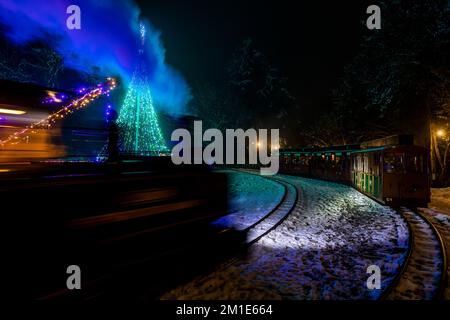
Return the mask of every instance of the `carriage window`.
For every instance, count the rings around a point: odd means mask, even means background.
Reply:
[[[353,167],[355,171],[358,171],[359,159],[360,158],[356,155],[357,156],[353,157]]]
[[[373,156],[373,174],[377,176],[381,175],[380,174],[380,153],[374,153]]]
[[[357,157],[357,171],[363,171],[363,165],[362,156],[359,154]]]
[[[387,173],[403,173],[404,169],[404,155],[402,154],[396,154],[386,153],[384,157],[384,171]]]
[[[412,154],[408,154],[410,155],[406,155],[406,168],[407,172],[418,173],[423,173],[424,171],[424,164],[423,157],[422,155]]]
[[[367,154],[364,154],[363,161],[363,172],[366,173],[370,174],[369,157]]]

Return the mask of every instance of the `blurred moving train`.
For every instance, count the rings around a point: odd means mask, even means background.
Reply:
[[[52,128],[40,126],[36,126],[32,129],[27,130],[30,126],[48,118],[48,116],[63,107],[68,101],[77,95],[69,91],[64,91],[43,87],[28,83],[23,83],[1,79],[0,82],[0,165],[19,163],[59,157],[64,156],[65,152],[64,147],[60,142],[61,131],[59,127],[53,126]]]
[[[283,173],[333,181],[350,185],[363,193],[384,204],[392,206],[406,205],[413,206],[426,206],[430,200],[429,155],[427,148],[415,145],[413,135],[397,135],[389,137],[358,144],[318,148],[312,147],[297,149],[280,149],[280,172]]]
[[[5,259],[13,268],[9,275],[14,274],[18,298],[23,299],[23,294],[27,294],[34,300],[79,302],[84,301],[135,301],[139,299],[151,299],[201,273],[238,250],[245,239],[245,233],[210,224],[228,213],[227,177],[224,173],[212,172],[208,166],[175,166],[168,156],[149,157],[132,154],[123,154],[113,161],[98,161],[99,154],[110,136],[109,125],[105,116],[105,104],[109,108],[108,87],[114,85],[112,77],[106,83],[74,91],[58,91],[29,84],[0,80],[0,190],[5,238],[12,244]],[[82,269],[82,290],[67,290],[66,269],[74,263]],[[32,263],[34,273],[26,271]],[[176,125],[181,124],[170,119]]]
[[[13,124],[9,123],[5,125],[0,124],[0,164],[10,163],[11,164],[26,161],[36,161],[45,159],[61,157],[65,155],[64,148],[61,144],[58,144],[53,141],[60,137],[60,130],[54,129],[34,129],[32,132],[32,136],[26,136],[23,140],[27,140],[24,142],[16,142],[2,144],[1,142],[5,140],[10,136],[23,129],[28,122],[24,123],[18,121]]]

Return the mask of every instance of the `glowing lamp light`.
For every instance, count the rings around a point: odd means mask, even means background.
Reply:
[[[445,131],[441,129],[439,130],[438,130],[436,134],[437,134],[438,137],[443,137],[445,135]]]
[[[63,100],[65,96],[63,95],[60,96],[62,97],[58,97],[56,94],[56,92],[51,91],[47,91],[48,97],[48,99],[43,102],[46,103],[50,103],[54,102],[58,103],[62,102],[62,98]]]
[[[25,111],[19,110],[8,109],[0,108],[0,113],[7,114],[17,115],[21,115],[26,113]]]

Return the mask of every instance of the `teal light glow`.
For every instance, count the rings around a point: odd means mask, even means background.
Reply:
[[[133,75],[132,79],[118,117],[117,123],[120,129],[120,134],[121,148],[123,153],[129,153],[139,155],[156,155],[162,152],[167,152],[168,150],[163,137],[159,123],[157,114],[154,108],[149,84],[147,78],[137,70]]]
[[[154,108],[149,82],[145,66],[144,59],[140,59],[141,60],[133,74],[131,81],[118,117],[117,123],[119,127],[121,152],[124,153],[139,155],[160,155],[161,153],[168,152],[160,127],[157,114]],[[142,47],[139,53],[142,58],[143,54],[144,43],[146,31],[141,23],[141,41]]]

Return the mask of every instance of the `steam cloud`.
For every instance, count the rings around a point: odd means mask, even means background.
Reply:
[[[104,76],[120,75],[125,85],[129,81],[136,64],[140,44],[139,37],[139,19],[140,11],[136,4],[130,0],[48,0],[44,1],[26,0],[1,0],[0,5],[0,22],[6,26],[8,38],[19,44],[23,44],[31,40],[39,38],[51,39],[49,44],[64,57],[66,65],[78,70],[87,71],[93,66],[98,66]],[[144,21],[147,29],[145,54],[148,61],[150,83],[154,100],[158,106],[170,113],[181,113],[185,105],[191,97],[189,87],[181,75],[165,62],[165,50],[160,37],[161,33],[151,25],[150,21]],[[69,30],[66,26],[66,20],[69,15],[66,12],[67,6],[77,4],[81,10],[81,30]]]

